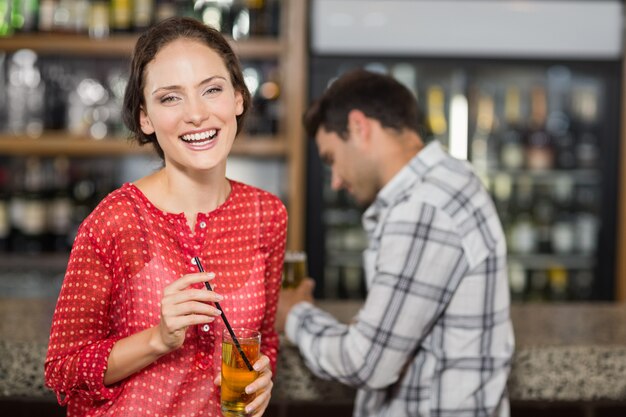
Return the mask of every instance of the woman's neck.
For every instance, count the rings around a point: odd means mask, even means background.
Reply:
[[[151,202],[164,211],[172,213],[184,213],[190,228],[193,232],[198,213],[207,213],[214,210],[226,201],[231,191],[230,182],[226,179],[224,174],[216,175],[211,172],[205,172],[193,175],[163,168],[155,173],[143,178],[135,183]]]

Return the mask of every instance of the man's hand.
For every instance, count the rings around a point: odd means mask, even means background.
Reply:
[[[282,289],[280,294],[276,316],[276,330],[280,333],[284,332],[287,316],[294,305],[300,302],[305,301],[312,303],[314,302],[313,291],[315,284],[314,280],[306,277],[297,288],[291,289]]]

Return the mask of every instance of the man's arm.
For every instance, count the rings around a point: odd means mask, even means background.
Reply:
[[[468,268],[460,239],[454,229],[452,220],[445,214],[426,204],[419,206],[412,214],[413,221],[408,221],[401,211],[398,216],[391,215],[384,227],[373,269],[374,276],[364,305],[352,325],[341,324],[330,315],[307,303],[298,303],[288,312],[286,323],[286,335],[297,344],[310,369],[320,377],[336,379],[350,386],[376,388],[386,387],[397,381],[399,375],[452,297],[460,280]]]

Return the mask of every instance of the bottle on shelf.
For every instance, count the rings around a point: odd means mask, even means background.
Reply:
[[[37,28],[38,32],[51,32],[54,28],[54,20],[55,10],[57,6],[57,0],[40,0],[38,21]]]
[[[588,84],[582,83],[574,87],[572,97],[572,105],[576,120],[575,126],[577,134],[575,147],[576,161],[579,168],[586,169],[593,169],[598,168],[599,158],[600,157],[599,150],[600,143],[598,135],[599,128],[598,124],[599,102],[600,88],[592,83]]]
[[[8,193],[9,187],[8,171],[1,167],[0,168],[0,252],[7,252],[9,249],[9,240],[11,228],[10,229],[9,206],[10,197]]]
[[[535,269],[530,272],[529,279],[529,286],[527,300],[533,302],[537,302],[544,301],[548,298],[549,284],[549,279],[547,271],[543,269]]]
[[[535,191],[533,201],[532,211],[537,233],[537,250],[541,253],[551,253],[553,249],[552,240],[552,230],[554,222],[554,205],[551,196],[551,189],[550,184],[540,183],[535,187]]]
[[[91,38],[98,39],[103,39],[109,36],[111,29],[111,19],[108,1],[104,0],[92,0],[89,11],[88,22],[88,33]]]
[[[504,118],[505,124],[504,128],[500,134],[500,163],[503,168],[511,170],[517,170],[522,168],[525,163],[525,158],[523,144],[523,134],[520,89],[516,86],[512,85],[507,87],[505,94],[504,107]]]
[[[9,0],[0,0],[0,37],[10,36],[14,32],[11,24],[11,4]]]
[[[132,25],[133,9],[131,0],[110,0],[110,27],[113,32],[130,32],[132,29]]]
[[[427,113],[426,120],[427,127],[432,136],[432,138],[439,141],[443,145],[447,147],[448,143],[447,133],[448,131],[448,125],[445,110],[445,92],[442,86],[435,84],[428,86],[426,93],[426,109]]]
[[[173,0],[156,0],[155,9],[155,16],[154,18],[157,22],[165,19],[171,17],[176,16],[176,5]]]
[[[511,253],[518,254],[527,254],[536,253],[538,248],[539,239],[536,222],[532,215],[532,208],[534,196],[534,183],[532,179],[529,175],[521,175],[517,177],[514,195],[513,206],[511,210],[514,214],[512,216],[512,223],[510,227],[509,246]]]
[[[593,288],[594,276],[591,270],[584,269],[580,269],[572,273],[570,281],[571,297],[572,299],[582,301],[588,301],[592,299],[593,293]]]
[[[250,36],[264,36],[268,34],[270,25],[269,18],[270,17],[267,8],[266,0],[245,0],[245,4],[249,14],[250,28]]]
[[[71,174],[71,196],[73,203],[72,216],[68,234],[68,240],[72,243],[77,233],[80,225],[93,209],[97,202],[97,190],[95,181],[91,172],[82,164],[76,164],[73,168]]]
[[[150,26],[154,20],[155,16],[155,0],[133,0],[132,26],[134,31],[140,32],[144,30]]]
[[[40,159],[36,157],[28,157],[25,162],[24,181],[23,185],[24,189],[24,196],[21,205],[22,213],[14,213],[14,223],[18,229],[13,241],[13,251],[32,254],[41,253],[45,248],[46,221],[47,219],[45,193],[45,180]],[[19,210],[14,207],[13,210]]]
[[[565,301],[569,299],[569,282],[568,271],[564,267],[560,266],[554,266],[548,269],[549,283],[549,301]]]
[[[600,200],[599,189],[592,184],[578,184],[575,188],[575,207],[576,209],[574,222],[575,234],[575,247],[578,253],[585,254],[592,254],[597,250],[598,234],[601,220],[597,213],[597,205]]]
[[[539,84],[531,88],[531,108],[530,129],[526,140],[527,144],[526,156],[527,160],[527,165],[530,170],[548,170],[553,168],[554,164],[554,152],[552,138],[549,132],[545,129],[547,114],[547,102],[545,88]]]
[[[552,137],[554,146],[554,164],[557,169],[572,169],[576,167],[575,140],[571,128],[571,117],[567,104],[571,90],[571,72],[567,67],[559,65],[554,65],[547,69],[547,90],[548,112],[546,124],[546,128]]]
[[[507,267],[508,269],[509,285],[511,293],[511,299],[514,301],[524,301],[526,297],[527,287],[528,286],[527,279],[527,273],[524,265],[519,262],[513,261],[509,261]]]
[[[9,59],[7,72],[10,80],[7,89],[7,97],[9,105],[7,105],[7,123],[5,128],[12,134],[25,134],[32,137],[39,137],[43,130],[43,108],[45,89],[40,70],[40,65],[37,54],[33,50],[23,49],[12,54]]]
[[[11,25],[14,31],[23,32],[31,32],[37,30],[38,24],[37,20],[39,15],[39,0],[12,0],[11,11]]]
[[[52,162],[52,188],[47,210],[48,216],[48,250],[55,252],[67,252],[71,247],[71,242],[69,237],[71,226],[73,207],[73,202],[70,195],[69,183],[70,161],[67,157],[57,156]]]
[[[74,0],[74,10],[75,8],[74,20],[71,25],[71,29],[74,33],[79,34],[86,34],[89,30],[91,9],[91,5],[89,0]]]
[[[552,186],[552,194],[556,213],[554,223],[552,229],[552,246],[554,253],[562,255],[572,253],[575,246],[575,233],[573,209],[573,200],[574,180],[568,175],[558,175],[553,179]]]
[[[492,95],[483,88],[478,93],[478,99],[476,117],[476,127],[473,135],[471,139],[471,159],[476,171],[486,185],[488,185],[488,172],[496,167],[497,159],[497,151],[494,136],[493,138],[494,116],[494,101]]]

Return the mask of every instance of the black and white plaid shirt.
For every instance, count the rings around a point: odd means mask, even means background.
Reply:
[[[289,314],[286,327],[287,337],[296,344],[311,370],[322,378],[333,379],[358,388],[354,416],[456,416],[507,416],[510,412],[505,388],[515,344],[509,313],[510,300],[506,269],[506,245],[501,225],[491,199],[468,163],[451,158],[436,141],[421,150],[379,193],[376,200],[363,215],[363,223],[369,238],[369,246],[363,256],[369,295],[352,325],[341,324],[331,316],[307,303],[298,303]]]

